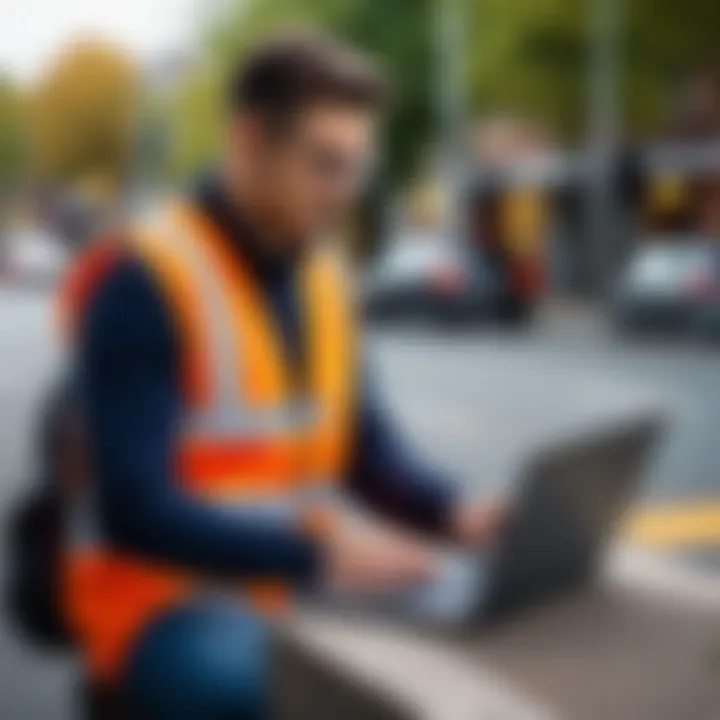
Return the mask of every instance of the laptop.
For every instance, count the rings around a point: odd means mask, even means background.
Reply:
[[[493,548],[474,552],[444,551],[438,574],[432,581],[392,595],[365,597],[324,598],[320,603],[324,608],[411,621],[442,628],[461,627],[488,622],[535,604],[563,591],[580,586],[592,576],[606,546],[636,495],[646,462],[661,433],[663,422],[656,414],[623,421],[550,446],[542,450],[530,461],[521,475],[517,497],[505,530]]]

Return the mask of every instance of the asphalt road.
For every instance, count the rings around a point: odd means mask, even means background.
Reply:
[[[657,409],[666,415],[669,428],[665,442],[649,472],[644,496],[653,502],[720,497],[720,447],[717,434],[720,427],[720,352],[698,347],[626,346],[601,338],[525,336],[517,338],[496,335],[432,336],[416,333],[370,336],[367,350],[375,359],[383,390],[409,438],[454,474],[463,485],[480,493],[510,488],[518,468],[530,457],[533,448],[588,427],[646,409]]]
[[[389,407],[404,428],[407,439],[469,492],[481,494],[511,489],[517,472],[536,446],[598,422],[642,408],[659,408],[667,414],[671,426],[665,442],[649,470],[642,503],[689,507],[711,521],[720,505],[720,352],[698,347],[627,347],[592,333],[539,332],[516,338],[476,333],[463,335],[397,332],[370,333],[366,346]],[[30,472],[33,461],[30,429],[36,403],[62,364],[49,339],[50,309],[44,297],[0,290],[0,512],[5,513]],[[48,658],[23,645],[0,623],[0,718],[11,720],[59,720],[72,717],[70,705],[75,668],[63,658]],[[698,530],[693,514],[683,522],[674,522],[664,545],[686,549],[703,545],[711,558],[716,557],[712,527],[706,537],[683,538],[683,529]]]

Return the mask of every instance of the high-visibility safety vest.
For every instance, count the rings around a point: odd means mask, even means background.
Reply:
[[[310,533],[327,532],[333,500],[348,457],[354,370],[353,325],[347,283],[337,261],[318,251],[306,260],[300,274],[300,306],[307,351],[302,383],[296,378],[260,287],[215,228],[195,207],[177,204],[162,213],[160,219],[138,229],[129,240],[130,250],[148,267],[172,312],[180,339],[184,410],[177,432],[176,473],[184,491],[205,502],[241,515],[276,517],[283,522],[296,523]],[[213,582],[196,571],[182,571],[107,547],[98,531],[90,487],[85,502],[77,501],[69,531],[69,548],[65,565],[64,600],[69,623],[95,677],[111,680],[121,668],[129,646],[151,619],[165,609],[209,588]],[[245,598],[261,612],[272,613],[287,605],[290,591],[280,579],[247,580],[226,590]],[[78,287],[93,295],[93,273],[107,269],[110,255],[94,249],[87,263],[89,278],[80,270],[63,304],[78,313],[84,301]]]

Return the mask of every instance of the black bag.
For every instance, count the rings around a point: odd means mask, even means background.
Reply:
[[[63,648],[70,644],[60,609],[60,568],[62,544],[62,503],[58,495],[49,489],[38,488],[19,503],[12,516],[9,543],[8,608],[14,625],[24,636],[37,644],[51,648]]]
[[[23,495],[10,516],[8,546],[9,567],[6,582],[6,603],[12,622],[24,637],[46,648],[69,648],[71,644],[61,608],[61,565],[63,554],[65,517],[68,500],[65,491],[63,472],[71,438],[69,431],[72,404],[66,387],[52,394],[43,409],[39,439],[44,467],[41,475]]]

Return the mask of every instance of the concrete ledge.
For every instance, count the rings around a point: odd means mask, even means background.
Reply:
[[[470,720],[477,717],[498,720],[550,720],[553,715],[542,709],[539,701],[524,697],[520,688],[511,686],[485,663],[469,663],[449,645],[435,639],[423,638],[393,628],[348,621],[306,616],[286,637],[282,646],[278,692],[283,706],[277,716],[285,720],[377,719],[382,720]]]
[[[720,593],[711,581],[677,569],[625,551],[615,556],[603,584],[529,612],[480,635],[451,638],[435,636],[376,622],[308,614],[298,615],[280,632],[278,641],[277,716],[283,720],[364,720],[553,720],[709,720],[720,716],[720,668],[712,658],[720,643]]]

